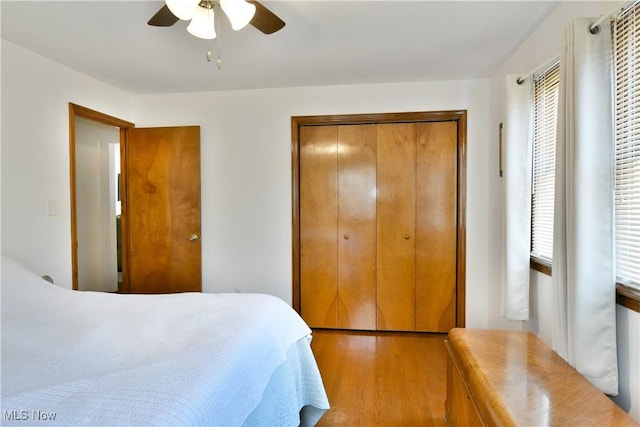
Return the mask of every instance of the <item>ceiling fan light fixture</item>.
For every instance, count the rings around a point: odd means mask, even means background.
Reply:
[[[188,20],[192,19],[198,7],[200,0],[165,0],[166,5],[175,16],[182,20]]]
[[[210,40],[216,38],[217,35],[215,31],[215,20],[214,9],[212,8],[197,7],[194,15],[190,23],[187,28],[187,31],[194,36],[200,38]]]
[[[248,3],[244,0],[220,0],[220,5],[231,23],[233,30],[239,30],[245,27],[252,19],[256,11],[256,5]]]

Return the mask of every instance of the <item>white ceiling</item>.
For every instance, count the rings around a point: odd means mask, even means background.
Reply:
[[[286,22],[285,29],[266,36],[251,26],[235,33],[224,23],[220,43],[223,66],[221,71],[206,60],[207,42],[186,33],[186,22],[180,21],[170,28],[149,27],[146,22],[163,5],[163,1],[13,1],[1,0],[1,37],[130,93],[155,93],[415,81],[486,78],[554,8],[558,1],[333,1],[325,0],[267,1],[261,2]]]

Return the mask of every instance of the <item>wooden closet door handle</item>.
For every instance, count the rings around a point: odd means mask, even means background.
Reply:
[[[350,235],[348,234],[344,234],[343,238],[346,240],[348,240],[350,237]]]
[[[409,240],[411,236],[409,235],[411,234],[406,233],[408,234],[404,234],[404,238],[405,240]]]

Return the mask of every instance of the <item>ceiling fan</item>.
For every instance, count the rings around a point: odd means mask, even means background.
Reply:
[[[192,20],[187,30],[194,36],[206,39],[214,39],[216,35],[214,20],[219,18],[220,10],[228,17],[234,30],[238,30],[249,24],[265,34],[271,34],[280,30],[285,26],[285,22],[264,6],[257,1],[249,0],[166,0],[164,6],[148,21],[148,25],[164,27],[171,26],[179,20]]]

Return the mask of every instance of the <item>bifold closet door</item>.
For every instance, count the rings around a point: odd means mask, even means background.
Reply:
[[[457,122],[394,123],[355,125],[302,126],[300,130],[299,172],[300,176],[300,308],[302,316],[311,327],[374,330],[446,332],[455,326],[456,317],[458,172],[457,167]]]
[[[454,121],[420,123],[416,124],[416,260],[416,331],[447,332],[455,326],[456,305],[457,245],[457,126]]]
[[[423,122],[414,123],[378,125],[377,188],[377,260],[378,264],[377,285],[377,328],[383,330],[446,332],[455,326],[457,245],[457,126],[455,122]]]
[[[411,331],[415,330],[416,308],[415,266],[416,262],[415,249],[416,236],[415,229],[416,199],[416,126],[412,123],[380,124],[377,128],[377,330],[398,330]]]
[[[300,246],[301,315],[311,327],[355,329],[371,330],[376,328],[376,150],[375,125],[342,125],[338,126],[305,126],[300,129]]]

